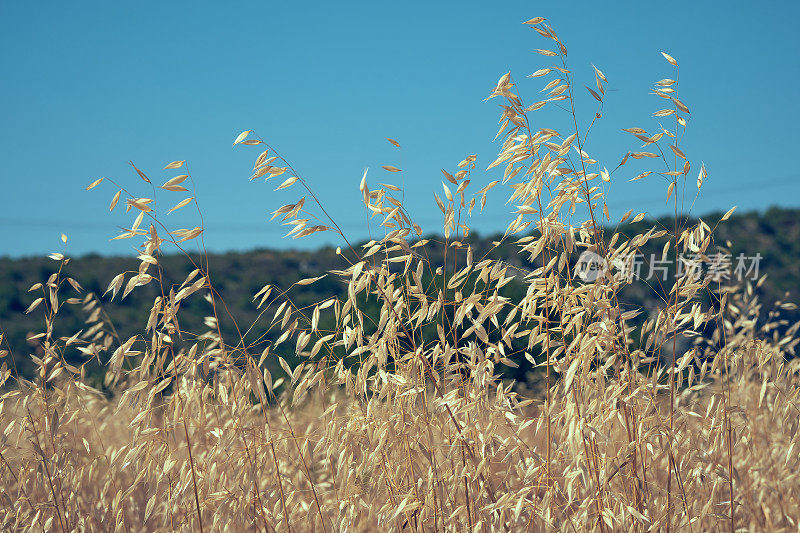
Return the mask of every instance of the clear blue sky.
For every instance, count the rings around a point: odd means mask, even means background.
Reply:
[[[299,197],[299,189],[273,192],[277,184],[247,181],[258,148],[230,146],[238,132],[251,128],[284,153],[309,182],[348,234],[357,240],[368,236],[358,186],[364,167],[370,167],[369,181],[401,181],[380,169],[381,164],[402,167],[409,208],[427,232],[441,228],[432,192],[441,192],[441,168],[452,170],[466,154],[478,154],[479,170],[485,169],[496,153],[497,100],[482,102],[502,74],[511,70],[528,102],[536,100],[541,81],[524,78],[547,61],[530,51],[548,43],[520,22],[544,15],[569,47],[569,62],[578,82],[593,84],[591,63],[602,69],[610,81],[604,119],[594,131],[588,149],[610,168],[639,144],[619,128],[657,125],[649,116],[661,102],[648,94],[653,82],[674,74],[659,52],[667,49],[681,64],[681,97],[692,109],[690,129],[682,146],[696,166],[704,160],[710,175],[693,210],[697,215],[738,205],[740,210],[763,209],[772,205],[800,207],[800,172],[797,168],[800,33],[796,28],[800,7],[797,2],[677,2],[662,6],[654,2],[368,2],[124,2],[0,2],[0,103],[0,179],[3,193],[0,214],[0,255],[35,255],[63,249],[58,235],[68,234],[67,253],[130,253],[134,240],[108,242],[132,217],[119,208],[111,215],[106,208],[114,191],[107,183],[87,193],[83,187],[100,176],[112,177],[146,197],[150,194],[126,162],[131,160],[158,184],[177,173],[161,170],[170,160],[188,159],[207,226],[206,243],[216,251],[262,247],[315,247],[331,241],[332,235],[299,240],[281,239],[286,229],[268,221],[268,212]],[[630,183],[635,167],[614,176],[609,203],[615,218],[631,207],[657,215],[666,213],[664,180],[654,177]],[[488,202],[497,206],[471,222],[483,234],[501,230],[510,219],[503,207],[507,191],[496,187]],[[175,229],[200,224],[188,208],[167,218]],[[567,130],[566,115],[544,112],[538,125]],[[584,120],[594,112],[593,99],[580,95],[578,113]],[[474,175],[473,190],[500,176],[496,169]],[[166,207],[183,196],[162,191],[158,201]],[[400,140],[400,154],[384,137]]]

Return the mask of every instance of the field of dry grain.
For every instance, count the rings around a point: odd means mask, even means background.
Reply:
[[[595,161],[585,139],[601,115],[607,79],[601,70],[572,73],[564,45],[544,18],[524,22],[539,34],[542,94],[519,95],[512,74],[502,75],[488,98],[501,104],[498,157],[487,165],[470,155],[444,172],[434,208],[442,211],[439,232],[448,252],[442,265],[428,261],[422,230],[403,206],[401,188],[362,177],[359,187],[366,210],[383,221],[384,235],[361,246],[350,241],[300,174],[254,131],[245,131],[233,142],[237,149],[255,150],[252,177],[297,192],[297,200],[273,212],[295,238],[327,230],[341,237],[342,267],[297,282],[302,287],[329,275],[347,284],[347,298],[329,297],[309,307],[293,303],[291,287],[265,286],[252,300],[271,330],[283,332],[266,350],[254,352],[246,339],[250,324],[239,324],[239,336],[223,336],[219,323],[228,307],[202,260],[182,284],[166,285],[159,260],[161,250],[203,241],[203,227],[172,229],[147,193],[157,188],[143,172],[129,185],[99,179],[88,187],[110,187],[111,209],[128,208],[132,224],[119,236],[140,242],[140,268],[110,279],[107,295],[89,294],[61,271],[69,259],[54,253],[53,274],[29,290],[36,378],[26,380],[4,361],[0,378],[0,529],[44,531],[797,531],[800,523],[798,360],[794,358],[798,326],[780,320],[781,306],[764,310],[752,289],[760,282],[685,275],[670,280],[663,307],[641,314],[620,302],[620,291],[631,281],[620,264],[648,240],[666,237],[664,260],[690,254],[707,259],[717,248],[713,229],[701,221],[688,227],[656,228],[630,239],[602,229],[643,218],[635,209],[613,222],[606,207],[607,186],[633,161],[650,162],[651,172],[666,179],[665,199],[678,209],[678,194],[701,194],[706,171],[680,145],[690,108],[680,99],[677,60],[663,53],[672,75],[654,84],[655,116],[628,130],[633,144],[619,165]],[[538,267],[528,272],[474,254],[466,239],[471,212],[505,199],[516,216],[503,236]],[[154,283],[161,289],[137,336],[120,339],[102,303]],[[175,210],[198,208],[184,160],[166,165],[176,175],[159,187]],[[203,332],[181,329],[180,308],[190,299],[206,299],[210,310]],[[86,327],[70,336],[53,335],[61,306],[80,306],[86,314]],[[501,378],[500,369],[521,358],[540,379],[527,387]],[[71,349],[106,368],[103,384],[88,382],[84,369],[64,359]],[[576,270],[586,249],[607,260],[601,276],[587,280]],[[562,106],[568,119],[552,128],[534,126],[533,115],[545,106]],[[587,120],[574,114],[575,92],[588,89],[598,108]],[[525,296],[512,300],[502,291],[512,278],[525,284]],[[391,178],[404,171],[389,163],[383,167]],[[286,349],[300,359],[295,366],[284,359]]]

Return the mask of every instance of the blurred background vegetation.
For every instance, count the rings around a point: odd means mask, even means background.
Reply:
[[[257,355],[281,333],[278,328],[268,328],[277,308],[285,299],[279,298],[260,316],[252,297],[266,284],[274,285],[272,297],[289,288],[297,281],[348,266],[333,248],[328,247],[313,251],[288,251],[260,250],[209,255],[207,259],[213,285],[222,297],[233,319],[222,309],[218,314],[225,342],[235,345],[240,339],[236,324],[244,331],[256,324],[244,338],[249,351]],[[800,209],[771,208],[765,212],[735,214],[717,228],[714,239],[717,246],[727,247],[734,259],[740,252],[748,256],[761,255],[759,274],[768,276],[757,289],[761,302],[769,307],[778,302],[793,302],[800,283]],[[0,258],[0,327],[4,336],[3,349],[11,352],[3,360],[22,377],[30,377],[34,366],[29,356],[42,349],[30,337],[43,330],[42,308],[25,315],[25,310],[39,294],[27,293],[32,284],[45,281],[58,267],[58,263],[46,257],[16,259]],[[65,268],[65,274],[76,279],[84,289],[81,295],[65,283],[61,300],[93,293],[98,295],[104,311],[113,323],[116,335],[121,342],[143,331],[158,287],[155,282],[135,290],[123,300],[119,295],[111,302],[111,293],[102,296],[111,280],[121,272],[137,270],[139,262],[133,257],[108,257],[89,255],[71,259]],[[508,263],[510,274],[519,274],[516,280],[503,288],[503,295],[519,302],[526,290],[523,273],[539,264],[527,263],[514,243],[519,236],[503,239],[501,235],[481,236],[474,232],[462,242],[471,244],[476,262],[486,257]],[[667,298],[656,281],[640,280],[629,285],[619,297],[625,310],[642,309],[641,320],[654,309],[665,306]],[[296,307],[303,308],[334,296],[345,297],[345,285],[335,276],[330,275],[310,285],[292,287],[287,294]],[[210,302],[195,294],[181,303],[181,329],[199,335],[208,329],[203,320],[213,314]],[[205,257],[170,254],[161,257],[160,262],[165,287],[180,284],[194,268],[192,261],[205,263]],[[88,328],[82,305],[62,305],[55,323],[55,337],[68,337]],[[603,230],[607,242],[615,231],[630,238],[651,228],[672,228],[675,220],[666,217],[656,220],[648,219]],[[506,367],[505,376],[530,385],[536,380],[531,363],[523,357],[524,346],[513,346],[509,356],[519,367]],[[101,353],[98,362],[80,352],[76,342],[63,354],[67,361],[77,366],[86,364],[88,373],[96,375],[98,386],[101,381],[102,367],[111,353]],[[434,266],[444,264],[444,247],[441,237],[427,236],[426,254]],[[275,350],[293,366],[297,361],[293,343],[285,343]],[[652,252],[660,256],[664,240],[655,238],[640,250],[647,259]],[[787,325],[800,319],[800,313],[790,304],[781,311]],[[700,217],[712,228],[721,220],[722,212]],[[333,325],[330,309],[320,322],[321,331]],[[366,311],[378,316],[381,306],[375,301]],[[188,347],[195,339],[176,339],[176,344]],[[644,264],[642,274],[645,278],[650,266]],[[374,332],[374,326],[364,328],[367,334]],[[680,226],[693,221],[679,220]],[[524,269],[514,273],[513,267]]]

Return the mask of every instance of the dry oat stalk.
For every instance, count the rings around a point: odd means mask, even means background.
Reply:
[[[528,106],[510,73],[501,76],[489,98],[500,102],[499,154],[482,175],[472,154],[447,171],[434,201],[442,214],[441,241],[420,240],[423,231],[403,204],[403,188],[362,178],[359,191],[367,211],[380,220],[384,234],[360,246],[352,244],[301,175],[276,150],[248,130],[236,137],[234,145],[262,145],[251,179],[290,175],[275,190],[303,189],[302,196],[273,211],[295,239],[330,230],[342,237],[341,268],[296,282],[304,287],[332,275],[347,289],[304,308],[292,300],[292,287],[265,286],[252,300],[262,313],[256,323],[225,336],[220,321],[233,319],[203,259],[180,284],[167,284],[161,263],[162,249],[203,243],[204,225],[177,230],[166,226],[155,195],[178,195],[173,211],[197,202],[189,166],[181,159],[165,166],[185,173],[166,177],[161,193],[138,167],[147,198],[102,177],[114,187],[111,209],[123,198],[134,219],[118,238],[140,238],[139,269],[114,276],[108,286],[109,300],[157,284],[159,292],[138,336],[120,339],[99,295],[87,294],[63,271],[69,259],[54,253],[55,273],[35,287],[27,313],[42,320],[41,332],[31,336],[37,373],[33,381],[20,378],[3,362],[0,379],[7,386],[0,400],[0,523],[4,530],[70,530],[465,531],[703,531],[717,529],[796,530],[800,517],[798,361],[793,359],[799,325],[787,326],[763,311],[751,285],[734,285],[682,276],[663,289],[664,305],[653,310],[629,309],[621,300],[630,282],[618,265],[652,239],[664,241],[663,254],[710,254],[714,247],[713,230],[701,221],[689,227],[656,228],[630,238],[605,226],[607,185],[633,159],[653,165],[633,180],[665,178],[667,200],[676,206],[692,160],[679,143],[690,116],[673,79],[657,81],[654,92],[668,107],[654,114],[675,123],[625,129],[643,145],[610,171],[590,155],[586,138],[601,114],[609,79],[594,66],[594,88],[586,87],[599,108],[587,124],[575,114],[575,80],[566,63],[567,48],[543,17],[524,22],[549,43],[538,51],[548,63],[530,76],[543,79],[543,97]],[[512,241],[520,255],[513,265],[474,250],[468,239],[472,210],[505,187],[515,217],[496,246]],[[62,305],[82,305],[86,328],[69,337],[55,337],[54,324]],[[89,384],[84,369],[67,363],[67,349],[106,365],[105,392]],[[203,298],[209,306],[203,332],[181,326],[180,306]],[[593,281],[580,280],[575,263],[587,249],[607,260],[607,270]],[[532,113],[554,104],[570,110],[570,119],[556,129],[533,126]],[[502,379],[502,369],[526,367],[536,381],[528,388]],[[402,178],[401,163],[382,168]],[[697,189],[708,175],[701,165]],[[523,296],[511,297],[515,283]]]

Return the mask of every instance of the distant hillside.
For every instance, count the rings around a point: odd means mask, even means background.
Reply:
[[[259,313],[252,301],[253,295],[268,283],[285,290],[297,280],[346,266],[331,247],[310,252],[261,250],[242,253],[211,254],[208,258],[212,281],[237,323],[246,328],[256,321]],[[718,228],[715,241],[719,246],[731,241],[730,251],[734,260],[740,253],[750,256],[761,255],[759,270],[769,275],[759,291],[765,304],[785,299],[787,291],[793,293],[789,301],[798,301],[797,293],[800,288],[800,210],[771,208],[764,213],[736,214]],[[23,315],[25,310],[35,297],[27,291],[34,283],[45,282],[59,263],[47,258],[0,259],[0,326],[5,337],[3,349],[10,350],[13,364],[22,375],[29,375],[32,366],[29,355],[36,350],[26,339],[31,333],[39,333],[43,326],[40,314]],[[71,259],[66,268],[66,274],[76,279],[86,291],[102,295],[115,274],[138,269],[136,258],[104,257],[94,255]],[[124,300],[101,298],[106,313],[112,317],[119,337],[123,340],[142,332],[158,287],[154,284],[139,288]],[[502,236],[482,237],[472,234],[469,239],[477,258],[485,255],[524,268],[533,266],[519,255],[512,238],[493,250],[491,244]],[[315,303],[324,296],[341,295],[344,286],[331,275],[308,287],[295,287],[291,293],[292,300],[299,305]],[[211,314],[211,306],[202,298],[190,298],[181,307],[181,328],[187,331],[202,331],[203,318]],[[623,301],[629,305],[652,308],[660,305],[658,282],[632,284],[626,290]],[[166,288],[181,281],[195,268],[188,258],[178,255],[166,255],[160,259]],[[79,305],[63,305],[56,323],[55,336],[70,336],[84,327],[85,314]],[[628,236],[645,232],[653,226],[672,228],[675,222],[669,218],[622,225],[617,231]],[[443,259],[444,247],[432,241],[427,252],[433,262]],[[238,338],[233,321],[221,312],[223,333]],[[259,338],[264,332],[257,325],[246,340],[263,344],[271,335]],[[654,241],[642,251],[645,257],[660,251],[664,241]],[[723,214],[718,212],[701,218],[713,228]],[[64,356],[79,364],[84,356],[76,350]],[[62,299],[80,295],[68,287]],[[615,229],[606,227],[604,237],[609,240]],[[797,311],[789,310],[788,318],[797,320]],[[192,256],[192,261],[201,262],[200,256]],[[643,277],[649,267],[644,266]]]

